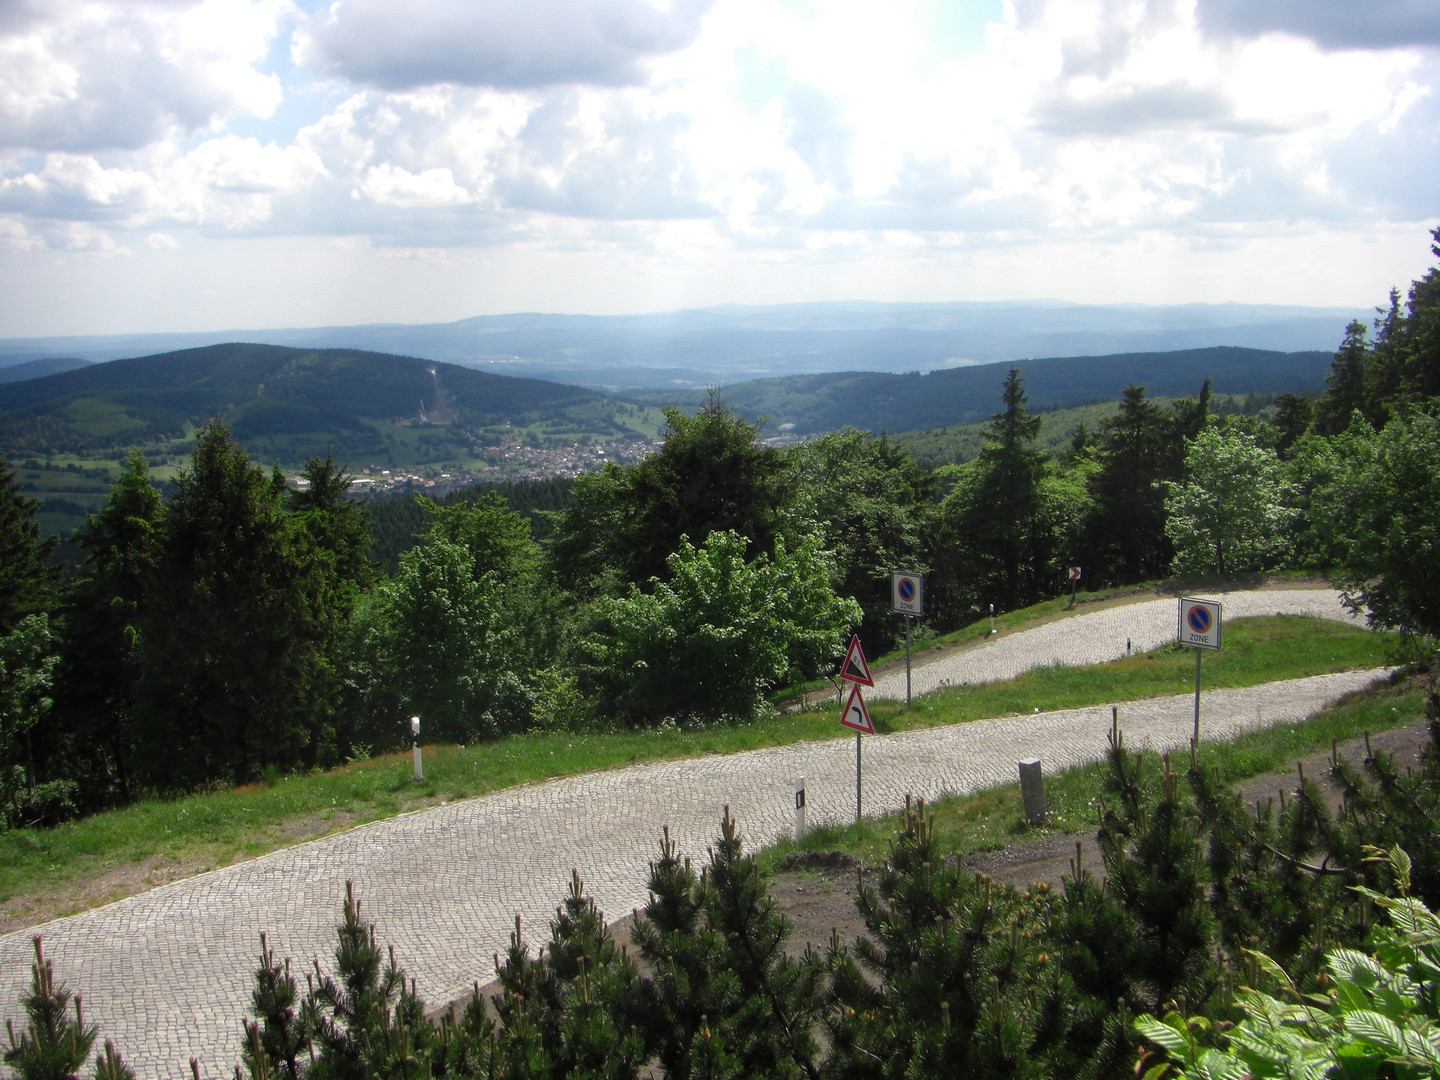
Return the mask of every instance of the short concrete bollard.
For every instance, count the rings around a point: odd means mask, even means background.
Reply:
[[[1044,824],[1046,816],[1046,808],[1041,765],[1039,759],[1018,762],[1018,766],[1025,817],[1028,826],[1037,827]]]

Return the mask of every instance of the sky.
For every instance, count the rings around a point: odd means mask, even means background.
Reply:
[[[938,301],[1048,298],[1090,303],[1258,302],[1373,307],[1433,265],[1429,232],[1440,220],[1440,2],[1428,0],[335,0],[0,0],[0,337],[435,322],[506,312],[615,313],[826,300]]]

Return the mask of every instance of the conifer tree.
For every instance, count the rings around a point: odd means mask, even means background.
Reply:
[[[778,911],[753,857],[744,852],[743,843],[727,805],[721,823],[721,835],[711,849],[708,876],[711,888],[709,921],[724,937],[729,968],[737,975],[743,1004],[730,1026],[746,1075],[816,1077],[819,1052],[813,1033],[825,1003],[824,965],[820,957],[808,949],[799,959],[788,956],[783,948],[793,928]]]
[[[308,1040],[300,1022],[300,1005],[297,984],[290,970],[289,959],[278,963],[262,932],[260,966],[254,975],[256,985],[252,992],[252,1011],[257,1020],[246,1024],[247,1039],[244,1049],[244,1063],[252,1080],[270,1077],[300,1080],[300,1056],[306,1051]]]
[[[19,479],[0,454],[0,635],[8,634],[27,616],[50,612],[56,599],[57,571],[50,561],[58,541],[55,537],[41,539],[37,516],[39,502],[24,495]]]
[[[857,889],[857,906],[871,935],[856,942],[857,957],[883,985],[879,1008],[864,1009],[866,994],[858,1002],[841,999],[835,1055],[843,1076],[996,1077],[1035,1075],[1042,1060],[1036,1024],[1048,1012],[1041,998],[1053,984],[1032,975],[1046,963],[1032,924],[1049,897],[1022,896],[961,870],[955,862],[944,858],[936,846],[933,821],[926,816],[923,801],[908,805],[884,866]],[[837,991],[855,983],[841,971]]]
[[[140,620],[141,675],[136,703],[137,767],[143,767],[146,781],[165,789],[218,780],[247,781],[271,764],[284,768],[323,760],[329,752],[323,737],[331,691],[325,656],[329,591],[310,536],[285,513],[282,500],[264,471],[256,467],[222,424],[206,426],[167,506],[165,541],[155,570],[159,580]]]
[[[603,915],[584,891],[578,873],[573,871],[569,891],[551,923],[551,943],[532,958],[521,936],[519,919],[504,961],[496,966],[502,992],[493,999],[501,1024],[499,1043],[514,1075],[589,1078],[596,1080],[630,1080],[649,1055],[642,1030],[636,965],[610,940]]]
[[[1166,759],[1153,796],[1142,778],[1140,756],[1127,753],[1118,728],[1112,728],[1098,834],[1110,886],[1133,920],[1136,932],[1127,961],[1135,984],[1147,988],[1145,1000],[1152,1009],[1182,994],[1193,1010],[1207,1009],[1218,982],[1214,945],[1216,929],[1209,903],[1198,820],[1181,797],[1180,778]]]
[[[35,959],[31,965],[31,991],[21,999],[27,1020],[24,1030],[17,1036],[13,1023],[7,1022],[8,1046],[3,1055],[4,1062],[14,1070],[18,1080],[77,1080],[97,1036],[97,1026],[85,1022],[80,998],[71,994],[63,985],[56,983],[51,962],[44,957],[40,936],[33,937]],[[72,999],[74,1006],[73,1019],[71,1015]]]
[[[681,858],[667,828],[663,832],[659,858],[649,866],[649,902],[636,916],[631,939],[653,972],[642,988],[644,1012],[648,1019],[646,1039],[670,1079],[695,1080],[745,1075],[738,1055],[727,1036],[728,1023],[742,1005],[738,976],[726,964],[726,948],[722,933],[706,917],[711,886],[704,876],[695,874],[688,859]]]
[[[144,457],[134,450],[100,510],[87,516],[86,525],[75,533],[73,542],[87,554],[79,576],[67,593],[56,704],[56,732],[46,741],[45,758],[83,782],[87,809],[128,799],[133,791],[132,772],[135,736],[135,700],[141,673],[140,627],[157,588],[164,587],[156,573],[165,538],[165,513],[160,493],[151,480]]]
[[[376,942],[374,924],[362,922],[360,903],[354,896],[353,883],[347,882],[343,921],[337,928],[339,940],[335,956],[336,976],[324,975],[317,962],[313,984],[302,1008],[302,1024],[313,1047],[314,1062],[307,1074],[313,1080],[372,1080],[395,1076],[423,1077],[436,1032],[424,1014],[424,1004],[398,964],[392,947],[387,954]]]

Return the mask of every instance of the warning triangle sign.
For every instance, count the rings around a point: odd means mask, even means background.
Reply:
[[[855,684],[852,688],[849,698],[840,719],[842,725],[863,733],[874,734],[874,728],[868,713],[861,691],[860,684]]]
[[[874,683],[857,634],[853,636],[838,676],[842,680],[856,684],[873,687]]]

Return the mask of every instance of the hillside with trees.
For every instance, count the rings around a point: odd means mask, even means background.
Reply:
[[[0,443],[14,456],[68,452],[114,453],[131,447],[182,440],[209,419],[219,419],[258,456],[296,465],[333,447],[342,456],[387,459],[401,446],[429,440],[432,461],[459,452],[490,430],[522,432],[531,425],[546,425],[557,433],[578,432],[599,438],[648,437],[654,424],[630,428],[618,418],[629,409],[600,393],[547,381],[500,376],[422,359],[339,349],[305,350],[269,345],[229,344],[111,362],[0,386]]]
[[[767,693],[828,671],[851,629],[881,653],[895,640],[886,582],[897,567],[927,574],[927,628],[940,631],[1061,593],[1069,565],[1093,588],[1171,575],[1231,574],[1296,567],[1329,572],[1374,622],[1423,641],[1440,630],[1436,516],[1440,426],[1437,416],[1436,270],[1383,312],[1373,333],[1351,325],[1319,398],[1281,397],[1269,416],[1214,414],[1209,381],[1161,406],[1134,383],[1093,432],[1077,427],[1061,457],[1041,453],[1027,370],[1012,366],[992,389],[997,405],[973,460],[928,471],[887,437],[846,430],[786,448],[762,444],[758,429],[715,395],[695,414],[667,408],[662,445],[647,459],[581,476],[539,516],[523,517],[499,494],[444,504],[413,502],[409,524],[387,525],[392,563],[382,572],[373,562],[370,510],[345,498],[345,471],[334,454],[310,457],[299,490],[253,462],[245,444],[225,423],[209,423],[163,497],[137,454],[75,539],[85,563],[67,580],[52,569],[31,501],[6,470],[1,628],[12,656],[3,692],[17,704],[0,741],[8,824],[53,821],[152,791],[252,780],[268,770],[323,767],[402,741],[404,716],[431,712],[447,738],[468,742],[545,723],[576,728],[743,719],[766,707]],[[360,370],[390,374],[347,392],[349,407],[378,414],[400,381],[430,378],[420,361],[357,368],[354,355],[243,349],[243,379],[225,350],[200,358],[215,377],[186,386],[184,397],[207,406],[248,379],[266,381],[266,397],[284,397],[287,380],[325,368],[337,387]],[[461,372],[452,408],[500,408],[513,399],[484,397],[495,380]],[[20,385],[63,387],[124,370],[112,364]],[[752,665],[721,692],[713,673],[740,651]],[[179,357],[146,360],[157,395]],[[691,676],[680,685],[656,676],[680,657]]]

